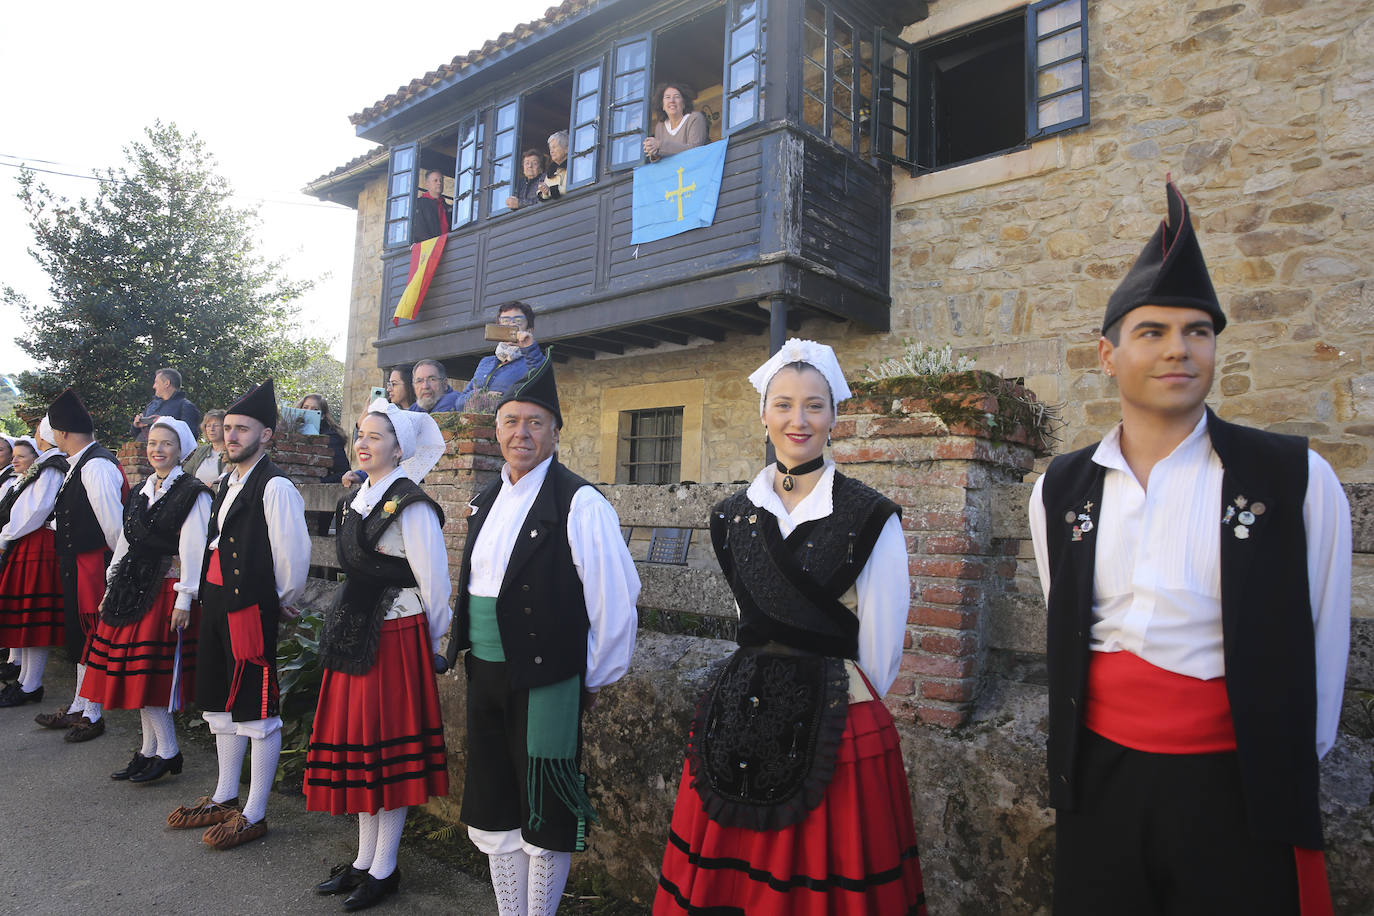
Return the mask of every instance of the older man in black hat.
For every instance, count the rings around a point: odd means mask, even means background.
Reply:
[[[623,676],[633,654],[639,579],[620,532],[617,513],[596,488],[561,465],[555,455],[562,419],[550,358],[507,392],[496,411],[496,435],[506,462],[500,477],[472,500],[448,661],[467,648],[466,777],[461,816],[475,845],[488,856],[501,914],[554,914],[568,875],[571,853],[584,847],[586,820],[593,815],[580,772],[580,712],[591,705],[597,690]]]
[[[278,419],[272,380],[250,390],[227,410],[224,420],[225,458],[232,470],[220,478],[212,505],[199,597],[202,607],[195,689],[196,702],[216,739],[220,778],[214,792],[174,811],[167,820],[172,828],[206,828],[202,841],[216,849],[226,850],[266,835],[266,804],[280,755],[282,726],[275,661],[279,622],[298,615],[295,605],[304,592],[310,557],[310,542],[301,494],[281,470],[266,457]],[[252,750],[249,795],[239,810],[239,773],[251,741]]]
[[[1098,349],[1103,372],[1117,381],[1123,422],[1096,445],[1056,458],[1036,485],[1030,504],[1031,529],[1048,611],[1050,801],[1057,810],[1054,910],[1057,914],[1247,913],[1330,913],[1318,802],[1318,762],[1336,739],[1349,641],[1351,531],[1348,504],[1332,469],[1300,439],[1224,422],[1204,404],[1214,376],[1217,335],[1226,325],[1181,193],[1167,185],[1169,214],[1109,301]]]
[[[74,700],[66,709],[37,716],[35,720],[45,728],[66,729],[65,741],[82,743],[104,733],[105,726],[100,705],[80,696],[85,672],[84,655],[88,635],[94,632],[99,605],[104,595],[106,568],[115,548],[122,525],[123,502],[128,493],[128,482],[114,455],[95,440],[93,420],[76,392],[68,387],[50,406],[47,416],[57,448],[68,457],[68,471],[56,499],[52,523],[61,572],[68,655],[77,663],[77,682]]]

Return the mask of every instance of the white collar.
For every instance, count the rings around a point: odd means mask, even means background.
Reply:
[[[261,447],[254,461],[246,470],[241,469],[237,464],[234,469],[228,472],[228,477],[230,486],[239,486],[266,455],[266,447]]]
[[[1133,473],[1123,455],[1120,442],[1123,425],[1119,423],[1102,439],[1093,455],[1093,462],[1108,468]],[[1200,439],[1207,439],[1210,446],[1207,434],[1207,415],[1206,410],[1194,428],[1162,461],[1167,461],[1177,455],[1182,455],[1191,452]]]
[[[508,464],[503,464],[501,475],[503,483],[502,492],[508,492],[523,493],[532,488],[536,490],[542,485],[554,455],[549,457],[521,477],[519,481],[513,483],[510,478]]]
[[[670,135],[675,136],[679,133],[686,122],[691,113],[688,112],[680,119],[676,128],[670,126],[669,122],[665,118],[664,124],[666,129]]]
[[[157,497],[166,492],[172,483],[184,472],[180,464],[172,466],[160,489],[156,491]],[[147,478],[140,489],[152,502],[155,497],[155,490],[156,474],[154,473]]]
[[[91,442],[84,446],[75,453],[71,455],[67,456],[69,463],[73,465],[77,462],[82,454],[96,444],[96,440],[92,440]]]
[[[777,472],[774,463],[764,467],[750,484],[746,494],[751,503],[781,519],[787,519],[795,525],[829,516],[833,510],[832,494],[834,477],[836,471],[834,461],[827,458],[820,477],[811,492],[788,514],[773,487]]]
[[[365,480],[350,505],[356,512],[365,517],[369,515],[372,510],[385,494],[395,480],[406,476],[403,469],[399,465],[375,484]]]

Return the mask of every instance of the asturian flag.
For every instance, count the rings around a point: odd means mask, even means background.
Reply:
[[[665,157],[657,162],[640,166],[634,170],[631,245],[653,241],[713,224],[721,183],[728,140],[723,140]]]
[[[440,260],[446,239],[446,233],[440,233],[438,236],[412,245],[408,283],[395,310],[393,317],[393,326],[398,325],[401,319],[411,320],[415,318]]]

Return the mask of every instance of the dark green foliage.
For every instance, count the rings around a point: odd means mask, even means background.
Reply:
[[[171,366],[182,372],[186,394],[203,410],[226,406],[253,382],[298,371],[324,350],[320,341],[298,338],[294,302],[313,284],[286,279],[278,262],[266,262],[256,252],[257,211],[231,205],[231,189],[200,139],[158,121],[125,149],[126,163],[105,171],[94,197],[72,202],[56,194],[26,169],[20,175],[18,197],[27,211],[36,242],[30,252],[51,278],[50,303],[34,303],[8,286],[0,297],[7,307],[22,310],[29,331],[17,342],[41,367],[17,380],[25,395],[20,418],[35,419],[67,384],[76,387],[95,418],[97,435],[114,443],[124,440],[131,419],[151,398],[151,382],[158,367]]]
[[[283,724],[282,735],[281,777],[299,781],[304,770],[306,753],[320,692],[324,670],[319,657],[319,639],[323,618],[315,612],[306,612],[301,616],[290,634],[284,634],[277,644],[277,663]]]

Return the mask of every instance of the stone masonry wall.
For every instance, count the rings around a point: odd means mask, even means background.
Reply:
[[[369,183],[358,197],[354,258],[347,327],[342,413],[344,428],[351,428],[353,420],[369,402],[369,393],[372,387],[385,384],[382,372],[377,365],[377,354],[372,344],[376,340],[381,296],[385,193],[386,180],[384,176]]]

